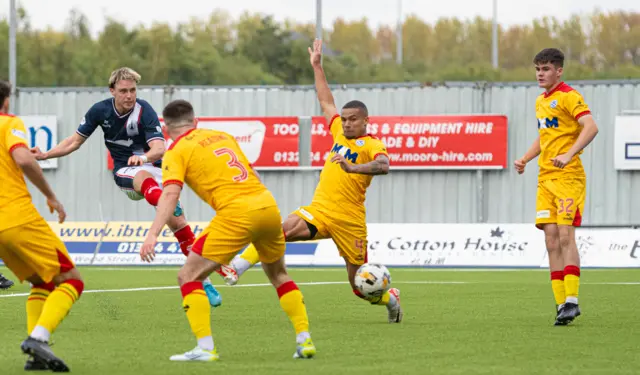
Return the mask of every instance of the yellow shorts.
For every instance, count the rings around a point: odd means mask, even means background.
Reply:
[[[581,225],[582,217],[586,195],[586,180],[582,179],[555,179],[553,180],[546,180],[538,182],[536,205],[536,226],[541,229],[543,224],[547,224],[552,223],[560,225],[565,225],[577,227]]]
[[[262,263],[272,263],[278,261],[285,254],[285,239],[282,227],[280,211],[276,205],[259,209],[231,214],[220,214],[214,217],[210,223],[193,244],[192,251],[219,264],[229,264],[235,255],[250,243],[255,246]]]
[[[338,248],[340,256],[344,258],[348,263],[356,265],[361,265],[367,262],[367,251],[368,247],[367,236],[367,228],[365,220],[348,220],[347,218],[332,216],[321,211],[312,205],[299,208],[293,213],[314,226],[319,230],[313,239],[315,240],[331,238]]]
[[[76,268],[68,253],[66,247],[44,219],[40,217],[35,221],[0,232],[0,256],[8,268],[22,281],[36,274],[46,283],[51,282],[55,276]]]

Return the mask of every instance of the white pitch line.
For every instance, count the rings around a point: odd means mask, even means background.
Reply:
[[[396,268],[388,266],[396,272],[483,272],[538,272],[543,271],[548,272],[548,269],[528,268],[519,269],[511,268],[402,268],[404,267]],[[176,272],[182,266],[168,267],[159,267],[155,266],[143,267],[111,267],[89,266],[80,266],[80,270],[89,272],[116,271],[145,271],[166,272],[171,271]],[[340,266],[323,268],[313,268],[289,266],[286,270],[294,272],[345,272],[344,266]],[[250,272],[264,272],[259,266],[248,270]]]
[[[118,293],[144,291],[170,290],[180,288],[177,286],[163,286],[159,287],[147,287],[116,289],[109,289],[87,290],[82,293]],[[446,285],[475,284],[480,284],[483,282],[473,281],[397,281],[392,284],[423,284]],[[297,285],[307,286],[326,285],[343,285],[349,283],[346,281],[328,281],[324,282],[298,282]],[[263,287],[268,287],[273,286],[269,283],[255,283],[253,284],[241,284],[233,286],[223,285],[214,285],[218,288],[222,288]],[[640,282],[594,282],[592,283],[582,283],[582,285],[640,285]],[[29,296],[29,293],[15,293],[11,294],[0,294],[0,298],[21,297]]]
[[[399,267],[387,266],[395,272],[420,272],[424,273],[437,272],[510,272],[549,272],[549,268],[493,268],[489,267],[483,268],[449,268],[427,267]],[[78,267],[83,271],[91,272],[114,271],[127,271],[176,272],[181,266],[177,265],[175,266],[142,266],[120,267],[84,266]],[[317,267],[319,268],[289,266],[286,270],[294,272],[345,272],[344,266],[324,267]],[[623,271],[636,270],[640,270],[636,268],[613,269],[609,268],[590,268],[586,267],[584,272],[605,272],[621,270]],[[246,271],[248,272],[263,272],[261,267],[257,266]]]
[[[160,287],[144,287],[136,288],[114,289],[109,289],[87,290],[82,293],[118,293],[127,292],[148,291],[165,290],[178,289],[178,286],[164,286]],[[404,282],[400,281],[393,284],[467,284],[471,282],[455,281],[406,281]],[[343,285],[349,283],[346,281],[328,281],[324,282],[298,282],[297,285],[307,286],[326,285]],[[268,287],[273,286],[269,283],[256,283],[252,284],[240,284],[233,286],[233,288],[250,287]],[[19,297],[29,296],[29,293],[15,293],[11,294],[0,294],[0,298]],[[216,288],[228,288],[231,286],[225,285],[215,285]]]

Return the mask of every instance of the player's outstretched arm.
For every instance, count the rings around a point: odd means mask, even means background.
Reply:
[[[65,156],[79,149],[85,141],[87,139],[76,133],[68,137],[61,142],[49,151],[44,153],[37,147],[31,149],[32,154],[35,156],[36,160],[45,160]]]
[[[514,163],[516,171],[521,175],[524,171],[526,164],[537,157],[541,152],[540,141],[540,137],[538,136],[523,157],[515,161]]]
[[[320,39],[316,39],[313,44],[313,48],[308,48],[310,56],[310,61],[313,68],[315,87],[317,92],[317,96],[323,113],[327,119],[327,121],[331,121],[331,118],[338,113],[336,108],[334,99],[330,89],[321,63],[322,49],[322,42]]]
[[[66,217],[66,214],[62,205],[57,199],[55,194],[48,183],[39,165],[34,157],[26,147],[20,147],[13,150],[11,154],[15,162],[22,170],[27,177],[47,199],[51,212],[54,210],[58,212],[59,222],[62,223]]]

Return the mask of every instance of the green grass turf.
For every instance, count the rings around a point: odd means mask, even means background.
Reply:
[[[75,374],[238,374],[243,373],[280,374],[451,374],[637,374],[640,368],[640,324],[635,316],[640,306],[640,270],[583,270],[580,303],[583,313],[570,327],[553,327],[554,307],[548,272],[543,270],[477,271],[391,269],[394,286],[400,288],[405,317],[401,324],[387,324],[385,307],[369,305],[354,297],[347,283],[345,269],[291,269],[290,274],[300,285],[310,317],[312,336],[318,350],[316,359],[304,361],[291,359],[295,346],[293,329],[279,305],[276,293],[270,286],[240,286],[267,283],[265,276],[256,269],[248,272],[236,287],[221,287],[223,306],[212,310],[213,334],[222,360],[214,363],[176,363],[168,361],[169,356],[193,349],[195,342],[182,309],[180,292],[177,288],[145,291],[85,293],[53,336],[55,353],[65,360]],[[26,358],[18,348],[26,335],[24,306],[26,297],[1,297],[29,291],[26,282],[0,294],[0,374],[20,374]],[[82,267],[87,290],[176,286],[177,268],[108,268]],[[318,282],[343,282],[338,284],[304,285]],[[215,285],[223,283],[217,275],[211,275]],[[0,272],[11,278],[9,271],[0,267]],[[637,284],[607,284],[616,282],[629,282]]]

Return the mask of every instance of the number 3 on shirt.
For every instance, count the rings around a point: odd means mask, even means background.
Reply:
[[[219,157],[226,154],[230,156],[230,160],[226,164],[231,168],[236,168],[240,170],[240,174],[233,177],[233,181],[240,182],[244,181],[248,178],[249,174],[246,168],[239,161],[237,156],[234,151],[228,148],[222,148],[214,150],[214,154]]]

